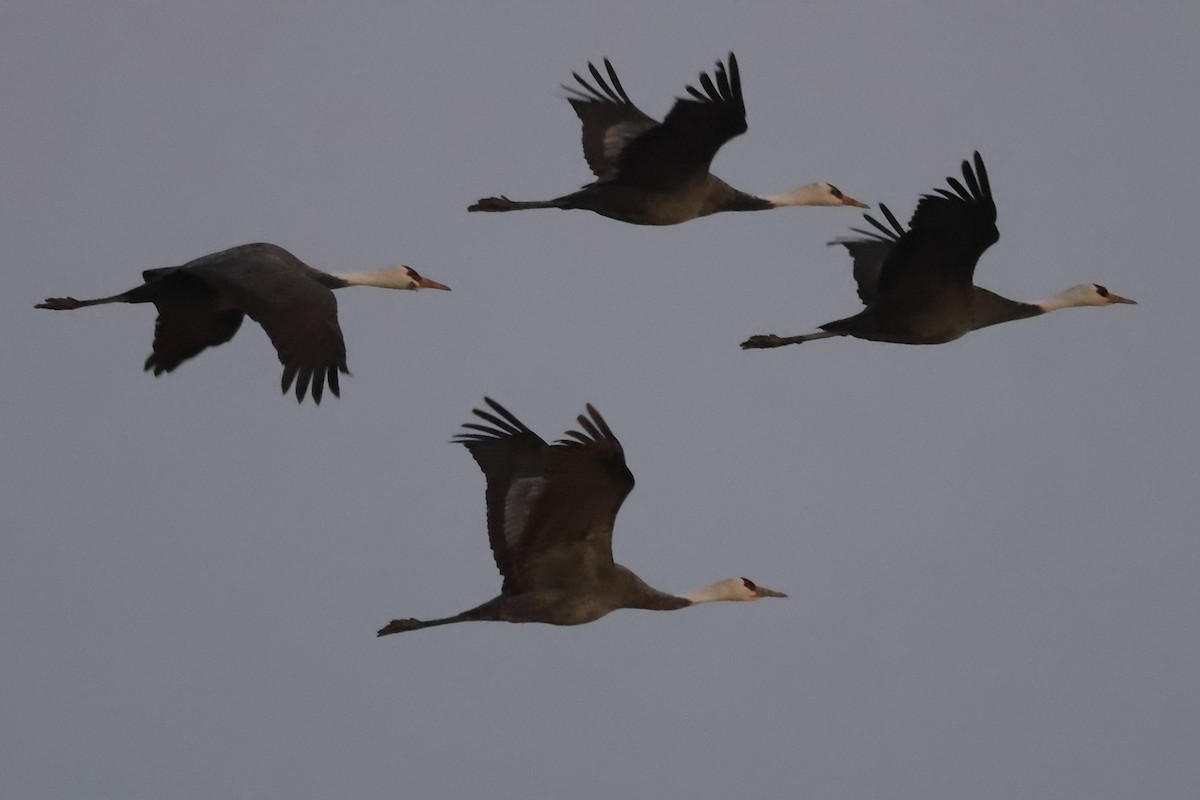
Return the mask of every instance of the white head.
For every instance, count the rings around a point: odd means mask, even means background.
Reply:
[[[1092,283],[1085,283],[1070,288],[1045,301],[1036,304],[1045,312],[1071,307],[1092,306],[1105,306],[1115,304],[1136,304],[1136,301],[1112,293],[1104,286]]]
[[[422,276],[410,267],[401,265],[396,267],[369,272],[347,273],[336,275],[348,285],[359,285],[406,290],[418,290],[422,288],[449,290],[450,287]]]
[[[766,198],[774,207],[791,206],[850,206],[869,209],[868,205],[846,195],[834,186],[827,183],[813,183],[799,188],[786,194],[771,196]]]
[[[693,604],[718,601],[752,601],[765,597],[784,597],[788,595],[758,585],[746,578],[734,578],[721,581],[684,597]]]

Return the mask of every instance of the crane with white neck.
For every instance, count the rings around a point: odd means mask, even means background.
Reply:
[[[465,431],[454,438],[469,451],[485,474],[488,539],[503,581],[500,595],[474,608],[449,617],[427,620],[395,619],[376,632],[378,636],[467,621],[538,622],[564,626],[590,623],[619,608],[671,610],[717,601],[745,601],[787,596],[743,578],[727,579],[690,594],[674,595],[652,588],[630,570],[612,560],[612,533],[617,512],[635,483],[620,444],[601,415],[591,405],[576,419],[581,429],[568,431],[565,438],[549,445],[500,404],[486,397],[490,411],[476,409],[472,412],[487,424],[465,423]]]
[[[319,404],[327,382],[332,395],[339,396],[338,373],[348,374],[345,346],[332,290],[356,285],[414,291],[424,288],[448,290],[448,286],[423,277],[410,267],[402,266],[374,271],[331,274],[310,267],[280,246],[254,242],[207,255],[179,266],[145,270],[142,285],[116,295],[87,300],[70,297],[48,298],[36,308],[66,310],[111,303],[153,303],[158,311],[152,352],[143,365],[156,376],[169,372],[207,348],[230,341],[247,315],[265,329],[284,368],[281,384],[285,394],[294,382],[297,401],[302,401],[310,386],[314,402]]]
[[[962,164],[963,181],[946,178],[953,191],[939,188],[921,198],[906,230],[884,204],[879,205],[891,228],[869,215],[863,215],[876,231],[852,229],[865,238],[843,239],[830,243],[845,245],[853,260],[853,274],[865,309],[856,315],[821,325],[819,331],[797,336],[755,335],[740,344],[743,349],[771,348],[838,336],[850,336],[867,340],[908,344],[939,344],[952,341],[972,331],[1000,323],[1037,316],[1065,308],[1137,304],[1133,300],[1114,294],[1100,284],[1082,283],[1040,302],[1027,303],[1012,300],[972,284],[978,258],[998,239],[997,214],[986,169],[979,153],[975,152],[973,168],[965,159]]]
[[[608,59],[604,59],[608,80],[593,63],[588,66],[595,85],[574,72],[579,87],[562,87],[572,95],[568,99],[582,122],[583,155],[597,180],[576,192],[546,201],[514,201],[504,196],[483,198],[467,210],[475,212],[494,212],[546,208],[589,210],[615,220],[644,225],[671,225],[719,212],[763,210],[791,206],[866,206],[827,183],[813,183],[788,193],[762,197],[739,191],[710,173],[710,165],[722,144],[748,130],[737,59],[730,53],[727,67],[718,61],[713,77],[703,72],[699,79],[702,91],[688,85],[689,97],[679,98],[661,124],[633,105]]]

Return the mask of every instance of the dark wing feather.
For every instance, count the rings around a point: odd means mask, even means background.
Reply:
[[[489,539],[504,579],[503,593],[517,593],[553,585],[570,585],[578,575],[596,568],[612,567],[611,534],[617,511],[635,482],[625,463],[622,447],[595,408],[587,405],[588,416],[578,417],[582,431],[567,431],[567,438],[549,446],[496,402],[485,398],[495,414],[476,409],[474,413],[492,425],[467,424],[472,433],[460,434],[455,440],[467,446],[487,477]]]
[[[235,307],[259,323],[268,335],[284,368],[281,384],[286,393],[294,381],[297,400],[301,402],[310,388],[314,402],[320,404],[326,383],[336,397],[339,393],[338,372],[348,373],[344,340],[338,321],[336,300],[331,290],[317,280],[321,274],[279,247],[267,244],[245,245],[198,259],[181,268],[209,282]]]
[[[577,73],[572,74],[582,88],[563,86],[572,95],[567,98],[582,122],[582,144],[585,158],[590,168],[600,181],[608,181],[616,176],[623,149],[645,131],[658,126],[658,122],[641,111],[631,102],[608,59],[603,60],[608,76],[608,82],[593,63],[588,63],[595,86]]]
[[[585,543],[593,555],[612,564],[612,533],[616,515],[636,481],[626,464],[622,446],[598,411],[588,403],[587,414],[576,418],[583,431],[571,430],[551,448],[547,474],[548,480],[547,490],[530,521],[531,535],[528,548],[532,554],[564,542]]]
[[[946,180],[954,192],[941,189],[922,197],[909,223],[909,232],[902,236],[881,270],[879,287],[882,295],[900,291],[905,284],[928,285],[931,280],[944,281],[963,287],[971,286],[976,265],[983,252],[998,240],[997,214],[986,170],[980,155],[977,151],[974,155],[974,170],[967,160],[962,163],[963,183],[952,177]]]
[[[676,188],[707,174],[713,158],[724,143],[747,130],[739,69],[735,56],[730,53],[727,67],[719,61],[712,76],[700,74],[701,91],[692,86],[686,87],[690,97],[678,99],[661,125],[646,130],[622,149],[616,182],[662,190]]]
[[[147,283],[145,288],[158,310],[152,352],[144,364],[144,370],[153,371],[155,376],[172,371],[185,361],[197,355],[207,348],[225,343],[235,335],[243,320],[243,314],[238,310],[218,307],[216,291],[204,281],[173,267],[144,271],[143,276]]]
[[[462,426],[469,431],[455,435],[453,441],[466,447],[485,475],[488,537],[496,564],[504,580],[502,593],[514,593],[520,590],[521,569],[518,560],[530,513],[544,491],[547,459],[550,446],[493,399],[485,397],[485,401],[494,413],[475,408],[472,413],[489,424],[466,423]]]
[[[839,239],[829,243],[831,245],[842,245],[848,250],[853,262],[853,275],[858,288],[858,295],[864,304],[870,305],[878,300],[880,296],[878,286],[881,268],[901,237],[905,234],[905,230],[887,206],[881,203],[879,208],[891,225],[891,229],[867,213],[863,216],[877,231],[872,231],[856,228],[850,230],[866,238],[856,239]]]

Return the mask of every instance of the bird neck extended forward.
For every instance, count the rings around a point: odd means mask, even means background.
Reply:
[[[1045,313],[1066,308],[1077,307],[1097,304],[1094,300],[1096,296],[1091,293],[1083,291],[1083,287],[1077,286],[1063,291],[1050,298],[1033,304],[1041,313]]]
[[[754,198],[766,205],[761,207],[772,208],[791,206],[803,206],[828,205],[827,191],[823,184],[815,183],[806,185],[785,194],[774,195],[763,198]]]
[[[330,288],[342,288],[350,286],[372,286],[384,288],[403,289],[411,289],[416,287],[417,283],[410,271],[403,267],[398,267],[366,272],[355,272],[331,274],[326,273],[321,282]]]
[[[742,599],[731,591],[732,581],[726,580],[711,585],[683,596],[683,600],[690,604],[695,604]]]

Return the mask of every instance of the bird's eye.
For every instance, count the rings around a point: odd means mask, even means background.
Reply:
[[[1109,297],[1109,292],[1106,287],[1097,284],[1095,286],[1098,293],[1101,297]]]
[[[746,588],[752,591],[756,590],[756,585],[752,581],[748,579],[743,577],[742,580]]]
[[[843,199],[843,194],[837,187],[830,185],[829,187],[832,194],[835,198],[839,199]]]

